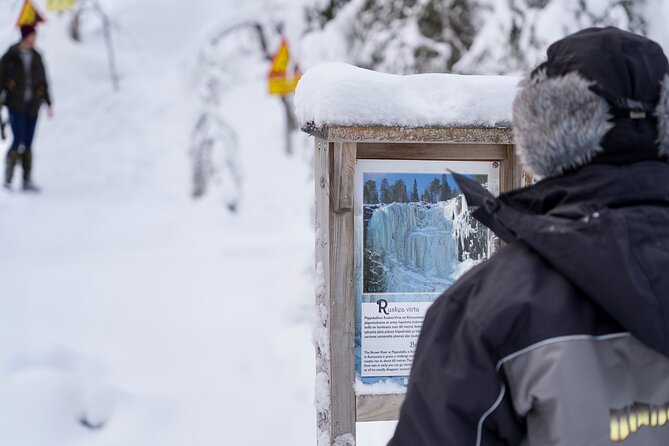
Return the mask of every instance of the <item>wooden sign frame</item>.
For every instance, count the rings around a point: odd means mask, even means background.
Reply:
[[[316,236],[316,267],[319,284],[316,295],[316,307],[319,314],[317,332],[328,334],[317,343],[317,373],[321,384],[329,387],[328,401],[317,401],[318,414],[319,446],[347,445],[347,439],[355,439],[356,422],[396,420],[405,395],[356,395],[354,390],[355,372],[355,339],[354,218],[354,178],[356,162],[360,159],[488,161],[500,163],[500,192],[507,191],[527,182],[515,160],[511,127],[445,127],[413,128],[344,126],[329,125],[319,128],[309,124],[303,130],[315,136]]]

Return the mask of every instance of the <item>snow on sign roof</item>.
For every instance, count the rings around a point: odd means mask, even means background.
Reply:
[[[299,82],[295,95],[296,112],[302,129],[309,123],[319,127],[326,125],[416,127],[509,127],[512,116],[512,104],[520,77],[440,74],[395,75],[376,72],[341,63],[325,63],[309,69]]]

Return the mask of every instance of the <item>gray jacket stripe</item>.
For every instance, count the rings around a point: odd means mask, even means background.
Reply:
[[[556,343],[584,340],[589,340],[602,341],[630,336],[629,332],[616,333],[599,336],[587,335],[574,335],[564,336],[547,339],[527,347],[509,355],[499,360],[496,367],[497,373],[504,364],[518,357],[535,349],[548,345]],[[476,446],[481,446],[483,425],[487,417],[497,409],[505,395],[506,388],[503,382],[498,397],[491,407],[483,414],[478,423],[477,430],[477,435]]]
[[[501,387],[499,395],[497,399],[491,407],[483,414],[478,423],[477,433],[477,437],[476,446],[480,446],[482,439],[482,432],[483,424],[485,420],[499,405],[502,401],[505,395],[506,388],[504,382]]]
[[[601,341],[630,336],[630,332],[621,332],[601,336],[583,335],[574,335],[557,337],[548,339],[529,346],[505,357],[500,360],[497,365],[496,370],[499,371],[504,364],[530,351],[548,345],[556,343],[583,340],[590,340]]]

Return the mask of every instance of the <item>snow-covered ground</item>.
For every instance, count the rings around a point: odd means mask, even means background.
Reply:
[[[103,44],[97,25],[90,23],[84,44],[73,44],[66,35],[67,17],[50,14],[37,39],[53,85],[55,119],[40,119],[35,146],[35,181],[44,188],[41,195],[29,196],[19,192],[0,194],[0,428],[0,444],[16,446],[71,445],[306,445],[315,443],[314,364],[311,336],[313,241],[312,212],[313,189],[306,137],[298,141],[297,155],[284,156],[282,112],[279,101],[265,94],[264,74],[267,67],[259,56],[250,62],[251,72],[223,97],[231,110],[224,115],[238,131],[241,170],[244,176],[243,201],[237,216],[227,212],[216,189],[199,201],[191,200],[189,140],[195,119],[197,52],[210,29],[246,17],[254,11],[236,11],[240,17],[229,16],[238,2],[125,0],[105,3],[117,27],[114,36],[122,79],[120,93],[111,93]],[[12,25],[22,1],[0,0],[0,44],[4,48],[17,38]],[[82,426],[81,419],[92,425],[105,424],[95,431]]]

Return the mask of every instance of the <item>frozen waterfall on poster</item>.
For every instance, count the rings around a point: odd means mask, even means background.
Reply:
[[[375,210],[369,223],[368,230],[367,247],[376,252],[385,252],[383,259],[387,288],[396,292],[429,291],[438,291],[429,288],[438,280],[440,290],[450,284],[449,278],[454,270],[457,257],[457,246],[453,236],[453,221],[447,218],[441,203],[435,207],[417,203],[391,203]],[[413,271],[421,271],[420,276]]]

